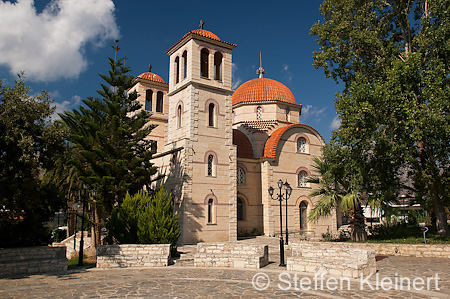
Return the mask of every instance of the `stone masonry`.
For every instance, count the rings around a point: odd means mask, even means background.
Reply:
[[[155,244],[145,245],[127,244],[125,245],[99,245],[97,249],[97,268],[114,268],[137,267],[163,267],[168,266],[171,258],[170,253],[170,244]]]
[[[0,249],[0,276],[8,275],[37,273],[58,272],[67,271],[68,264],[66,256],[66,247],[62,246],[63,247],[39,247],[17,248]]]
[[[339,277],[360,278],[362,274],[365,277],[376,272],[376,263],[374,251],[349,248],[341,248],[324,245],[294,244],[290,245],[292,256],[287,258],[287,270],[290,271],[317,273]]]
[[[243,268],[259,268],[263,267],[269,263],[268,254],[268,245],[262,245],[240,244],[236,242],[226,242],[222,243],[197,243],[197,253],[194,257],[194,265],[198,267],[220,267]]]

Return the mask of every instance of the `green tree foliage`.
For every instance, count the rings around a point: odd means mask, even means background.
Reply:
[[[337,208],[349,216],[350,230],[350,236],[351,240],[356,241],[366,240],[367,238],[365,227],[363,211],[361,205],[362,201],[362,197],[358,187],[354,185],[355,180],[349,179],[358,174],[351,169],[341,167],[342,160],[338,161],[331,158],[340,159],[346,154],[340,151],[346,151],[341,148],[335,147],[331,147],[327,145],[323,148],[327,158],[325,161],[314,157],[314,167],[316,171],[320,176],[310,178],[308,182],[318,184],[318,187],[313,190],[310,195],[312,197],[319,197],[317,204],[311,211],[309,218],[310,221],[316,221],[321,217],[330,215],[333,210]]]
[[[156,192],[151,202],[146,202],[144,207],[145,213],[141,213],[139,222],[138,223],[138,236],[141,243],[171,244],[172,248],[176,246],[177,241],[180,234],[180,230],[178,222],[178,216],[173,213],[173,202],[171,196],[162,188],[157,192]]]
[[[48,244],[50,235],[46,223],[64,203],[58,195],[57,189],[53,185],[43,183],[40,178],[42,172],[54,166],[54,159],[64,152],[64,131],[61,126],[50,121],[50,117],[55,110],[51,106],[52,101],[46,91],[34,97],[28,95],[29,91],[20,75],[13,88],[3,86],[0,80],[0,232],[0,247],[23,246],[44,245]]]
[[[408,187],[405,177],[412,181],[416,199],[435,213],[439,232],[443,235],[449,235],[445,207],[450,205],[450,43],[450,0],[325,0],[320,9],[325,21],[316,23],[311,29],[311,34],[316,35],[320,50],[314,53],[315,66],[323,68],[326,75],[344,84],[343,92],[338,94],[335,105],[342,122],[340,128],[333,133],[331,146],[347,148],[348,163],[340,166],[356,168],[363,177],[361,181],[355,180],[362,192],[380,194],[384,203],[394,200],[402,188]]]
[[[107,223],[108,233],[107,241],[111,243],[113,242],[123,244],[171,244],[173,249],[176,245],[180,232],[178,221],[178,216],[173,213],[173,203],[170,195],[162,188],[152,196],[146,192],[140,191],[133,196],[127,194],[122,204],[113,209],[110,219]]]
[[[145,186],[149,189],[157,170],[150,161],[152,156],[151,149],[151,140],[145,139],[155,126],[147,125],[148,112],[140,109],[141,105],[137,100],[137,92],[128,93],[127,91],[134,85],[132,76],[127,75],[131,68],[124,66],[125,58],[116,58],[119,49],[117,45],[113,47],[116,53],[115,58],[109,58],[110,71],[105,75],[100,75],[107,84],[101,84],[102,89],[97,92],[102,98],[89,98],[83,101],[84,105],[77,110],[66,111],[60,117],[70,130],[68,139],[75,150],[69,163],[76,169],[80,183],[88,185],[89,190],[96,190],[95,196],[89,198],[93,207],[94,217],[93,221],[97,228],[97,240],[99,236],[99,219],[108,217],[115,202],[120,203],[128,191],[133,194]]]

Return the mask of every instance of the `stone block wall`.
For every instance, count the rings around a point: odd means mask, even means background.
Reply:
[[[194,257],[194,265],[200,267],[221,267],[244,268],[261,268],[268,264],[268,245],[259,245],[241,244],[234,242],[226,242],[222,243],[197,243],[197,253]]]
[[[369,250],[373,250],[378,255],[408,256],[415,257],[426,257],[445,258],[450,259],[450,244],[405,244],[383,243],[366,243],[332,242],[304,242],[311,245],[319,246],[318,245],[324,246],[329,246],[341,248],[351,248]]]
[[[23,274],[58,272],[67,271],[68,263],[66,256],[66,247],[28,247],[24,248],[16,248],[0,249],[0,276]]]
[[[99,245],[97,249],[97,268],[114,268],[137,267],[161,267],[168,266],[171,258],[170,253],[170,244],[126,244],[124,245]]]
[[[366,250],[350,248],[342,248],[324,245],[292,244],[290,246],[292,252],[292,256],[287,258],[287,271],[295,271],[317,273],[341,277],[359,278],[362,276],[367,276],[376,272],[375,252],[371,250]]]

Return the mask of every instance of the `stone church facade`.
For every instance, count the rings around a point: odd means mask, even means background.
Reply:
[[[271,236],[280,234],[279,201],[272,199],[268,192],[269,186],[275,188],[274,198],[278,192],[277,181],[289,182],[293,190],[288,202],[288,229],[293,233],[319,236],[327,231],[335,232],[339,225],[336,213],[317,222],[307,222],[307,216],[317,200],[309,197],[313,187],[305,179],[313,174],[312,159],[321,155],[321,149],[324,144],[323,139],[315,129],[299,122],[301,108],[288,88],[280,82],[263,77],[264,71],[261,67],[258,71],[259,77],[244,83],[233,92],[232,87],[232,52],[236,45],[222,40],[212,32],[202,29],[197,29],[187,33],[166,52],[169,56],[169,84],[151,70],[136,77],[134,86],[130,91],[137,90],[142,108],[152,112],[148,123],[158,125],[147,138],[154,140],[153,161],[165,178],[161,181],[172,194],[181,229],[180,244],[236,240],[238,235],[261,234]],[[283,227],[285,224],[285,201],[283,201]]]

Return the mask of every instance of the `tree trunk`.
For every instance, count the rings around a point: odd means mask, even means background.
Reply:
[[[436,219],[436,225],[438,236],[443,237],[445,237],[450,236],[449,226],[447,222],[447,214],[444,207],[439,196],[440,195],[435,193],[433,197],[433,207]]]
[[[358,208],[358,209],[351,211],[350,216],[350,223],[351,233],[350,237],[352,241],[363,241],[367,240],[367,233],[365,229],[365,218],[361,207]]]

